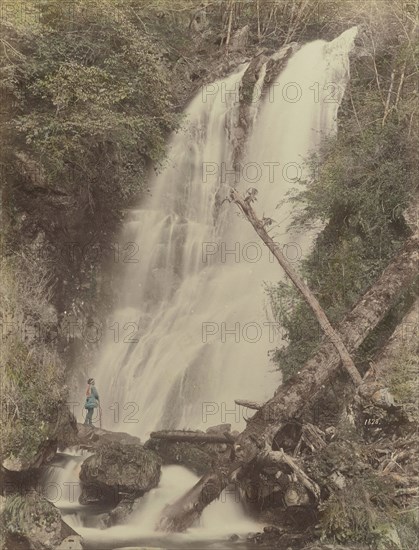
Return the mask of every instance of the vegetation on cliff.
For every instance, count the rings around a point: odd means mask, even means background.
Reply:
[[[152,166],[157,169],[164,160],[166,139],[169,132],[177,128],[180,120],[174,109],[169,64],[163,57],[155,39],[143,30],[130,6],[120,7],[106,0],[97,0],[86,5],[81,0],[66,4],[54,1],[10,4],[3,13],[1,47],[2,101],[1,116],[3,145],[0,158],[2,203],[2,265],[1,312],[4,371],[2,393],[4,397],[2,455],[36,455],[38,445],[52,438],[66,398],[62,362],[63,354],[74,339],[65,322],[69,314],[77,325],[87,322],[101,293],[99,268],[112,254],[112,236],[120,219],[123,206],[143,189],[147,173]]]
[[[294,224],[302,230],[321,227],[311,254],[300,266],[303,276],[332,321],[338,323],[376,279],[412,231],[417,230],[417,153],[418,147],[417,46],[416,37],[418,17],[417,7],[392,1],[378,13],[378,4],[371,3],[371,11],[362,13],[362,50],[352,58],[350,83],[340,110],[338,135],[326,142],[318,154],[307,160],[309,179],[293,197],[297,207]],[[319,467],[331,474],[336,472],[352,479],[342,487],[331,484],[330,493],[320,510],[321,535],[328,540],[373,544],[381,548],[414,548],[417,525],[414,509],[415,497],[410,503],[394,496],[410,493],[405,489],[410,468],[404,461],[400,466],[401,478],[383,476],[382,459],[374,455],[377,440],[395,456],[401,455],[399,445],[414,445],[413,423],[417,421],[417,407],[414,403],[415,379],[416,359],[417,316],[416,324],[406,336],[400,359],[393,358],[387,382],[403,411],[402,417],[382,415],[375,409],[365,412],[364,421],[380,424],[378,429],[347,425],[341,399],[348,406],[351,397],[345,396],[343,375],[333,384],[313,417],[325,427],[333,423],[337,426],[334,442],[317,454],[311,472],[316,480],[322,479]],[[267,289],[278,320],[285,329],[287,346],[273,350],[272,357],[287,379],[292,378],[320,345],[322,336],[312,313],[290,285],[282,283]],[[377,354],[417,295],[417,284],[407,290],[353,358],[364,374],[377,358]],[[352,473],[353,466],[362,470]]]
[[[299,268],[332,322],[338,322],[378,276],[411,231],[405,217],[405,212],[412,203],[416,204],[418,129],[416,113],[418,102],[415,80],[417,73],[417,52],[413,38],[417,22],[417,14],[412,7],[394,1],[378,14],[379,6],[371,2],[371,12],[359,10],[359,17],[363,16],[359,45],[351,64],[351,79],[339,114],[339,130],[337,136],[326,141],[320,152],[307,160],[309,178],[292,199],[298,204],[295,225],[303,230],[318,226],[323,227],[309,256]],[[286,378],[298,371],[300,366],[310,355],[319,343],[321,336],[312,314],[287,284],[267,288],[278,320],[285,329],[288,347],[274,351],[273,357],[280,367]]]

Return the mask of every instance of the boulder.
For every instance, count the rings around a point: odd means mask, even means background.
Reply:
[[[97,503],[116,506],[123,500],[134,500],[158,485],[161,472],[161,460],[157,454],[139,444],[133,444],[125,445],[114,441],[97,448],[94,455],[87,458],[83,463],[81,468],[80,477],[82,488],[80,499],[80,504],[90,504]]]
[[[43,464],[49,461],[55,454],[57,447],[56,441],[46,441],[41,445],[39,446],[35,453],[30,456],[16,456],[12,454],[7,455],[2,461],[2,468],[5,474],[19,473],[23,473],[38,469]]]
[[[78,535],[70,535],[63,540],[59,546],[57,546],[55,550],[83,550],[83,546],[82,539],[83,538]]]
[[[222,444],[194,444],[186,442],[176,442],[153,439],[150,439],[146,444],[147,448],[153,449],[161,458],[164,465],[177,464],[184,466],[198,475],[203,475],[209,471],[215,465],[219,458],[218,454],[214,449]],[[212,451],[209,447],[213,447]]]
[[[1,511],[1,536],[4,550],[57,550],[79,550],[83,548],[82,539],[75,531],[62,520],[59,510],[45,498],[35,491],[22,494],[17,493],[9,495],[4,501]]]

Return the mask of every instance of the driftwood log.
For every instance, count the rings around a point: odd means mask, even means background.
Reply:
[[[253,189],[247,192],[247,196],[243,198],[236,189],[232,188],[230,192],[230,200],[238,205],[261,239],[276,259],[294,285],[298,290],[315,315],[323,332],[334,345],[340,357],[343,366],[347,371],[356,387],[362,383],[362,378],[353,361],[338,331],[334,329],[316,297],[311,291],[304,281],[284,255],[279,246],[269,234],[265,228],[266,222],[258,218],[251,204],[254,201],[257,190]]]
[[[316,354],[306,362],[299,373],[278,388],[276,393],[249,421],[245,429],[238,437],[234,446],[235,456],[231,463],[205,475],[196,485],[176,502],[164,509],[160,522],[160,528],[176,531],[182,531],[190,527],[209,503],[216,499],[227,485],[234,482],[242,468],[248,465],[270,446],[276,434],[289,420],[299,418],[305,409],[313,405],[321,394],[324,387],[341,366],[341,359],[334,343],[325,339]],[[419,232],[417,226],[414,233],[406,242],[403,248],[392,260],[375,283],[363,296],[338,326],[337,330],[348,352],[352,353],[358,349],[368,335],[380,322],[403,291],[411,286],[418,274],[419,250]]]
[[[240,399],[236,399],[235,402],[237,405],[250,409],[255,410],[259,410],[263,407],[263,403],[256,402],[245,400]]]
[[[156,439],[180,442],[203,443],[221,443],[230,444],[234,443],[235,439],[231,434],[227,432],[223,434],[221,433],[206,433],[198,431],[170,430],[164,430],[160,431],[150,433],[150,439]]]
[[[320,488],[315,482],[310,479],[297,463],[295,459],[283,452],[283,450],[277,451],[273,451],[268,449],[258,454],[257,459],[257,463],[263,466],[277,466],[285,464],[290,468],[300,483],[311,493],[312,493],[317,501],[320,497]]]

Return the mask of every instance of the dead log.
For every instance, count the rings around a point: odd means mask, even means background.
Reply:
[[[181,531],[191,526],[205,506],[209,503],[206,488],[209,484],[214,490],[212,500],[216,499],[229,482],[234,480],[241,468],[251,462],[264,449],[271,444],[277,432],[291,419],[299,418],[306,408],[313,405],[327,383],[340,367],[340,357],[334,345],[329,341],[324,341],[317,353],[310,358],[298,374],[279,387],[274,397],[267,402],[249,421],[245,429],[238,438],[235,445],[235,457],[227,472],[223,469],[208,475],[203,478],[183,497],[163,511],[161,526],[171,530]],[[364,295],[347,315],[337,328],[348,351],[353,353],[384,317],[404,289],[410,287],[416,277],[419,258],[419,230],[407,240],[403,248],[388,265],[377,281]]]
[[[255,410],[259,410],[263,407],[263,403],[259,403],[245,400],[242,400],[236,399],[235,402],[237,405],[242,406],[249,409]]]
[[[317,353],[310,358],[298,374],[279,387],[275,396],[266,403],[264,407],[253,416],[246,428],[238,438],[236,445],[241,447],[236,451],[236,458],[241,464],[246,463],[258,454],[261,444],[270,443],[283,424],[292,419],[300,417],[304,409],[313,405],[326,384],[339,368],[340,358],[334,346],[329,341],[324,341]],[[364,295],[352,310],[337,327],[348,350],[352,352],[358,349],[368,335],[384,317],[401,292],[410,286],[416,277],[419,257],[419,235],[417,233],[408,240],[400,253],[391,261],[378,280]]]
[[[307,423],[303,425],[301,436],[299,441],[294,451],[294,457],[298,456],[300,450],[303,443],[308,447],[314,452],[319,450],[326,446],[326,443],[324,439],[325,434],[315,425]]]
[[[339,333],[334,329],[319,302],[304,281],[286,258],[278,246],[266,230],[264,221],[257,218],[256,214],[251,205],[251,201],[255,200],[256,190],[250,190],[245,198],[242,198],[236,189],[232,188],[230,192],[230,197],[231,201],[238,205],[259,236],[274,256],[294,285],[299,291],[315,315],[324,333],[334,345],[340,356],[342,364],[349,374],[356,387],[362,383],[362,378],[353,361]]]
[[[223,434],[219,433],[206,433],[198,431],[168,430],[164,430],[160,431],[150,433],[150,439],[156,439],[180,442],[203,443],[223,443],[230,444],[234,443],[235,439],[232,435],[227,432]]]
[[[295,460],[284,452],[282,449],[278,451],[274,451],[267,449],[259,454],[257,457],[257,463],[264,466],[277,466],[285,464],[290,468],[297,479],[310,493],[312,493],[317,501],[320,497],[320,487],[306,475],[304,471],[300,468]]]
[[[194,487],[193,487],[174,504],[166,506],[161,517],[157,529],[167,531],[184,531],[192,525],[200,516],[204,508],[219,496],[223,490],[228,484],[228,472],[223,468],[219,468],[216,472],[207,474],[200,479]]]

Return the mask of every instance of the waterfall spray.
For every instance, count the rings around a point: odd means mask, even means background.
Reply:
[[[94,373],[101,387],[104,427],[116,430],[115,423],[123,424],[123,429],[141,436],[160,428],[201,428],[224,422],[243,428],[245,414],[233,401],[238,398],[264,402],[281,380],[269,360],[268,351],[278,345],[278,328],[272,320],[263,282],[275,282],[284,277],[266,250],[256,240],[251,230],[224,201],[232,182],[238,189],[257,188],[259,201],[258,210],[275,222],[275,238],[295,268],[310,248],[313,235],[287,231],[292,209],[284,199],[297,182],[307,177],[305,158],[317,149],[323,138],[336,132],[338,110],[349,76],[348,58],[357,30],[352,28],[330,43],[318,40],[302,47],[290,60],[261,102],[253,108],[254,123],[240,167],[232,172],[239,105],[238,89],[246,67],[200,91],[187,109],[185,129],[171,138],[168,166],[151,181],[152,196],[131,213],[124,227],[122,241],[138,243],[140,262],[126,264],[119,288],[119,302],[109,322],[127,330],[132,338],[108,339],[104,344]],[[116,403],[121,410],[116,420],[114,408]]]

